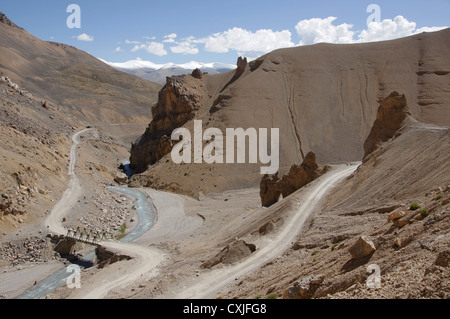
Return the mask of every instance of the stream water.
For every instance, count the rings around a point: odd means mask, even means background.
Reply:
[[[132,189],[125,187],[113,186],[107,188],[113,191],[123,193],[135,198],[137,199],[134,205],[136,209],[135,212],[138,219],[138,224],[131,232],[121,239],[122,242],[131,242],[135,240],[152,228],[156,220],[155,210],[150,201],[145,194],[137,190]],[[64,267],[36,284],[21,295],[16,298],[19,299],[38,299],[43,297],[66,283],[68,277],[73,273],[72,271],[68,272],[68,268]],[[84,256],[74,263],[78,265],[82,269],[90,268],[94,263],[95,253],[93,252]]]

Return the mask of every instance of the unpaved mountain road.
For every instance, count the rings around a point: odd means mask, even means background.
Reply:
[[[311,185],[306,188],[297,202],[297,207],[289,212],[289,217],[284,227],[273,237],[266,239],[259,249],[248,258],[239,263],[210,271],[195,278],[184,281],[180,286],[176,287],[170,298],[189,299],[203,299],[214,298],[219,291],[236,278],[243,276],[260,267],[269,261],[279,256],[289,247],[301,230],[305,222],[312,212],[317,209],[327,192],[343,179],[353,173],[359,164],[335,166],[332,170]],[[113,265],[93,276],[78,289],[71,294],[70,298],[83,299],[98,299],[105,298],[110,291],[130,284],[155,271],[165,258],[161,251],[153,247],[146,247],[133,243],[126,243],[115,241],[107,241],[100,243],[106,247],[133,257],[131,261],[127,262],[127,266],[117,270]],[[66,231],[62,225],[62,219],[76,202],[81,192],[82,187],[75,173],[75,168],[77,155],[76,150],[79,140],[79,136],[92,129],[85,129],[73,135],[73,144],[70,154],[69,174],[71,178],[68,187],[60,201],[56,204],[45,222],[49,231],[59,234],[65,235]]]
[[[116,273],[110,273],[107,278],[100,283],[93,283],[81,286],[83,287],[76,291],[74,298],[80,299],[84,298],[89,299],[99,299],[105,297],[111,289],[135,281],[144,274],[153,270],[163,260],[163,254],[156,249],[128,243],[124,243],[116,241],[105,241],[100,244],[107,248],[122,252],[132,257],[133,260],[127,270],[122,276],[118,278]],[[67,231],[62,225],[62,221],[76,203],[81,193],[82,187],[75,172],[77,156],[77,147],[80,143],[79,138],[82,134],[92,130],[93,129],[85,129],[74,134],[72,138],[73,144],[71,148],[69,169],[68,173],[70,177],[69,184],[62,197],[54,207],[49,215],[44,222],[49,232],[61,235],[66,235]],[[106,270],[102,277],[108,273]]]
[[[85,129],[78,132],[73,135],[72,138],[73,143],[71,148],[69,160],[70,160],[68,174],[70,178],[69,184],[62,197],[58,202],[53,208],[49,215],[44,222],[49,232],[62,235],[66,235],[67,231],[65,229],[62,225],[62,221],[63,217],[67,215],[70,210],[77,201],[81,193],[81,186],[77,176],[76,177],[75,171],[77,155],[76,150],[79,143],[79,139],[80,135],[87,132],[93,129]]]
[[[342,165],[336,167],[325,175],[304,193],[296,208],[291,211],[289,215],[290,217],[285,226],[275,237],[267,240],[262,247],[255,252],[249,257],[240,263],[211,271],[200,276],[194,279],[184,283],[182,287],[176,287],[178,293],[175,293],[173,297],[179,299],[202,299],[215,298],[217,293],[228,284],[237,278],[241,277],[262,266],[269,261],[281,255],[292,243],[301,230],[305,222],[312,212],[319,207],[321,201],[327,193],[332,188],[338,183],[353,173],[360,163],[348,166]]]

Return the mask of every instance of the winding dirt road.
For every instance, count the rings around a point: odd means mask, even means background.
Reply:
[[[290,213],[290,219],[286,222],[286,226],[276,235],[276,237],[266,241],[262,247],[245,260],[238,264],[214,270],[198,277],[194,280],[184,283],[184,287],[178,288],[180,292],[174,296],[174,298],[183,299],[200,299],[215,298],[218,291],[237,278],[245,275],[280,255],[289,247],[301,230],[305,222],[310,215],[318,206],[326,193],[340,181],[352,174],[356,169],[359,164],[353,164],[349,166],[344,165],[337,167],[322,177],[320,181],[313,186],[309,188],[303,196],[296,209]]]
[[[86,129],[76,133],[72,137],[73,142],[70,153],[70,162],[68,172],[70,179],[68,186],[59,202],[55,205],[49,215],[45,221],[45,227],[47,227],[48,231],[57,234],[62,235],[66,235],[67,231],[62,225],[62,221],[63,217],[67,215],[77,201],[81,193],[81,186],[79,182],[78,178],[75,173],[76,161],[77,157],[76,150],[79,143],[79,136],[84,133],[89,131],[93,129]]]
[[[124,243],[116,241],[105,241],[100,244],[109,249],[122,252],[134,258],[133,259],[123,276],[118,278],[114,273],[108,274],[108,278],[100,283],[89,283],[83,286],[70,298],[83,299],[100,299],[105,297],[110,290],[134,281],[140,278],[143,274],[148,273],[155,269],[163,261],[163,255],[159,250],[129,243]],[[69,175],[70,179],[68,186],[59,202],[54,207],[45,221],[45,225],[49,232],[60,235],[66,235],[67,231],[62,224],[63,219],[77,202],[81,193],[82,187],[75,172],[77,154],[76,150],[79,143],[79,139],[80,135],[93,129],[85,129],[74,134],[72,138],[73,143],[70,153]]]
[[[305,222],[310,215],[319,205],[325,194],[340,181],[354,172],[359,164],[353,164],[349,166],[344,165],[338,166],[321,178],[305,191],[295,210],[291,211],[285,227],[273,238],[268,238],[255,253],[245,260],[237,264],[208,272],[194,279],[182,283],[182,287],[178,287],[174,298],[187,299],[201,299],[214,298],[219,291],[234,279],[245,275],[282,254],[291,244],[301,230]],[[116,241],[106,241],[101,244],[108,248],[125,253],[134,258],[119,276],[116,272],[106,269],[97,277],[95,276],[74,293],[71,298],[99,299],[105,298],[112,289],[122,287],[139,279],[155,270],[162,263],[164,256],[158,249],[141,246],[134,243],[124,243]],[[69,174],[71,178],[68,186],[62,198],[55,206],[45,222],[50,232],[65,235],[66,231],[62,225],[62,219],[69,211],[80,195],[82,187],[75,173],[76,155],[76,148],[79,143],[78,137],[91,129],[86,129],[75,134],[72,139],[73,145],[70,154]]]

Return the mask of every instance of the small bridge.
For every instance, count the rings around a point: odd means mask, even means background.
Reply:
[[[67,234],[65,237],[68,239],[74,240],[82,243],[96,246],[100,245],[101,242],[105,240],[111,239],[113,238],[112,234],[107,233],[103,232],[99,232],[91,229],[79,227],[76,228],[78,229],[69,229]]]

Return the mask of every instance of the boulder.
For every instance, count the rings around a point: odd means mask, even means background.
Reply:
[[[376,249],[375,245],[372,240],[371,240],[366,236],[361,236],[354,245],[349,248],[349,252],[351,255],[353,259],[358,259],[372,254]]]
[[[446,250],[448,251],[443,251],[438,254],[434,263],[437,266],[444,267],[448,267],[450,254],[450,250]]]
[[[409,221],[404,219],[405,218],[397,218],[399,219],[395,219],[392,221],[394,225],[401,228],[402,227],[407,226],[405,225],[409,224]]]
[[[220,252],[215,256],[201,265],[201,268],[211,268],[220,263],[227,264],[231,264],[238,261],[243,259],[249,256],[256,250],[256,246],[252,244],[248,244],[243,240],[238,240],[228,245]]]
[[[404,211],[395,211],[391,212],[388,216],[388,220],[387,218],[388,221],[393,221],[401,218],[405,216],[406,214],[406,212]]]
[[[288,288],[283,294],[283,299],[311,299],[316,291],[322,283],[324,279],[324,275],[320,274],[318,275],[312,275],[302,279],[294,284],[294,285]]]
[[[128,181],[128,177],[125,173],[121,172],[118,172],[115,176],[114,181],[117,183],[122,185],[127,183]]]

